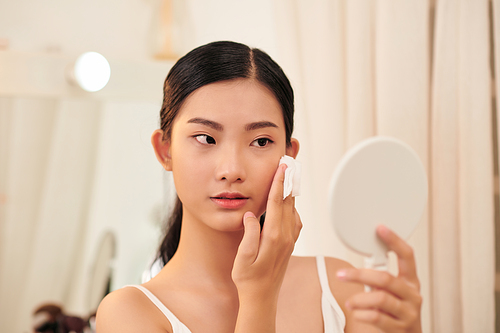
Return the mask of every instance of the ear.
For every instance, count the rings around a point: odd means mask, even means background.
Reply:
[[[291,141],[291,146],[287,146],[286,151],[286,155],[293,157],[295,159],[299,151],[300,145],[298,140],[294,138],[292,138]]]
[[[170,139],[164,139],[164,131],[158,129],[153,132],[151,139],[151,142],[153,146],[156,156],[161,165],[168,171],[172,171],[172,161],[170,151],[171,144]]]

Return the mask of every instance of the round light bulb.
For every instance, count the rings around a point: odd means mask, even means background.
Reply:
[[[86,52],[79,56],[76,61],[74,67],[74,77],[79,86],[83,89],[90,92],[95,92],[100,90],[106,86],[110,78],[110,65],[104,56],[96,52]]]

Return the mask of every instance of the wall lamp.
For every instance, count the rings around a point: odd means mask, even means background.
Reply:
[[[105,57],[96,52],[87,52],[80,55],[69,69],[68,74],[68,79],[72,84],[76,84],[84,90],[90,92],[95,92],[104,88],[107,84],[110,78],[111,71],[109,63]]]

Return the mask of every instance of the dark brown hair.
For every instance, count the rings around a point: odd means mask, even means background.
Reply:
[[[240,78],[255,79],[273,92],[282,109],[285,126],[287,146],[291,145],[291,137],[293,130],[294,102],[293,90],[288,79],[279,65],[265,52],[236,42],[222,41],[206,44],[191,51],[177,61],[168,74],[164,84],[164,96],[160,116],[161,122],[160,126],[164,133],[164,140],[170,140],[172,124],[187,97],[197,89],[211,83]],[[164,264],[173,256],[177,249],[180,237],[182,220],[182,204],[177,196],[173,211],[168,220],[165,237],[161,243],[158,254]]]

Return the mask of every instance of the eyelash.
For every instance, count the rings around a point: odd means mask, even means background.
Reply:
[[[267,143],[263,146],[261,146],[257,144],[256,147],[258,147],[262,148],[268,146],[268,145],[273,143],[274,141],[270,140],[272,139],[264,138],[261,138],[257,139],[252,142],[252,146],[256,146],[253,144],[262,140],[265,140],[266,142]]]
[[[199,143],[204,144],[210,145],[212,144],[216,144],[215,139],[212,137],[208,135],[204,134],[194,136],[194,137]],[[272,143],[274,143],[274,141],[268,138],[259,138],[255,140],[254,140],[251,145],[257,147],[263,148]],[[263,145],[258,144],[263,142],[262,141],[266,141],[264,145]],[[200,138],[204,138],[204,140],[202,139]]]

